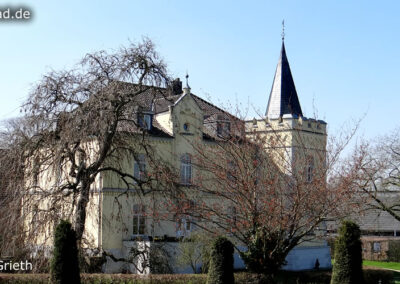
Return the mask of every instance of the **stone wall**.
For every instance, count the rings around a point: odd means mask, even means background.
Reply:
[[[381,261],[385,261],[389,260],[389,251],[394,249],[395,244],[400,244],[400,238],[396,237],[376,237],[370,236],[372,237],[362,237],[362,249],[363,259],[368,260]]]

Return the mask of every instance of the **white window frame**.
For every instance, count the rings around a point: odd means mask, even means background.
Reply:
[[[230,128],[231,126],[229,121],[221,120],[223,121],[217,121],[217,135],[222,136],[229,136],[230,134]]]
[[[375,241],[374,243],[373,241],[373,250],[375,253],[380,252],[381,252],[381,242],[379,242]]]
[[[144,154],[138,154],[137,156],[138,160],[135,160],[134,167],[134,176],[137,180],[144,181],[146,178],[146,158]]]
[[[137,204],[133,205],[133,211],[132,230],[132,234],[135,236],[141,235],[145,235],[146,231],[146,223],[145,206],[141,204]]]
[[[193,230],[194,229],[194,225],[191,217],[189,216],[185,216],[177,219],[176,224],[176,235],[177,237],[181,237],[189,235]]]
[[[142,113],[138,113],[138,125],[143,128],[149,130],[151,130],[152,122],[152,114],[148,113],[144,113],[140,112]]]
[[[185,153],[187,154],[182,155],[180,161],[181,161],[180,174],[181,184],[186,185],[191,185],[192,183],[192,165],[191,158],[190,154]]]

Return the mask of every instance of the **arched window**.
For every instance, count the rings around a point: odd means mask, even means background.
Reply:
[[[181,183],[185,185],[190,185],[192,182],[192,168],[191,157],[189,154],[185,154],[181,156]]]

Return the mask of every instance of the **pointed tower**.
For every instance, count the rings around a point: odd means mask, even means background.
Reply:
[[[312,118],[307,118],[303,115],[299,100],[292,75],[286,53],[284,41],[284,30],[282,33],[282,45],[280,55],[267,106],[265,117],[246,121],[246,132],[249,136],[257,133],[258,137],[265,138],[265,148],[270,150],[273,154],[276,164],[280,166],[282,170],[290,174],[293,170],[292,165],[302,171],[305,169],[306,160],[315,161],[315,167],[323,165],[325,160],[326,142],[326,122]],[[313,168],[309,165],[309,169]]]
[[[280,56],[276,70],[274,79],[270,94],[270,95],[266,112],[266,117],[269,119],[276,119],[288,114],[294,117],[301,117],[303,116],[300,104],[291,72],[285,49],[284,41],[282,38],[282,46]]]

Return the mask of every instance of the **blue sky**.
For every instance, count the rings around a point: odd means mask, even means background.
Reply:
[[[1,43],[0,48],[0,120],[19,115],[18,110],[33,84],[47,71],[54,69],[69,68],[88,52],[104,49],[114,49],[147,36],[153,40],[167,63],[172,74],[183,79],[188,69],[192,92],[217,104],[238,104],[244,109],[249,105],[248,117],[254,117],[258,111],[264,114],[281,46],[281,21],[285,18],[286,30],[285,45],[303,112],[308,118],[314,115],[313,104],[319,117],[327,121],[330,133],[337,133],[346,121],[365,116],[359,134],[368,138],[387,133],[400,125],[397,116],[400,104],[399,83],[400,18],[398,14],[400,1],[206,1],[142,0],[138,1],[37,1],[11,2],[11,7],[26,6],[32,10],[33,18],[30,22],[0,22]]]

